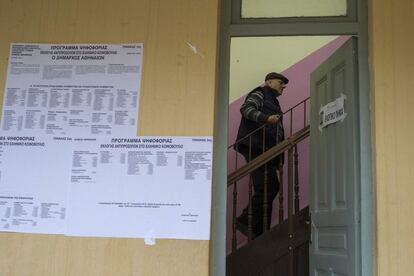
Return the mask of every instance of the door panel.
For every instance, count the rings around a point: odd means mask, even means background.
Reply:
[[[312,243],[310,247],[310,267],[311,275],[348,276],[359,275],[359,224],[358,220],[359,208],[358,158],[359,152],[358,143],[357,96],[357,80],[356,43],[355,39],[350,39],[318,68],[311,75],[311,191],[310,204],[312,219]],[[345,105],[346,116],[344,120],[327,126],[320,130],[319,125],[320,116],[319,112],[321,107],[339,98],[342,94],[346,96]]]

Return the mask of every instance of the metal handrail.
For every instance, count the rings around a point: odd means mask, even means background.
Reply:
[[[254,130],[243,137],[237,140],[236,141],[235,143],[229,146],[228,146],[227,150],[228,149],[232,148],[241,141],[247,138],[255,133],[260,130],[267,126],[268,125],[267,123],[262,126]],[[305,103],[305,111],[306,109],[306,102],[311,98],[309,97],[308,97],[289,109],[285,112],[284,111],[283,115],[290,113],[289,112],[293,113],[293,109],[294,109],[300,105],[304,103]],[[306,117],[306,114],[305,115]],[[283,119],[283,116],[282,117]]]
[[[310,126],[308,125],[285,140],[281,142],[275,146],[271,148],[256,158],[250,161],[230,174],[228,175],[227,186],[231,186],[235,182],[247,175],[251,173],[252,171],[265,164],[275,157],[282,153],[291,148],[298,143],[309,136],[310,132]]]
[[[262,166],[264,170],[263,189],[263,202],[261,203],[263,208],[263,214],[259,215],[263,217],[262,223],[263,229],[258,231],[266,232],[269,228],[270,224],[268,212],[269,206],[273,202],[268,202],[268,162],[288,150],[288,210],[289,232],[289,247],[292,248],[291,244],[293,236],[293,226],[292,222],[293,216],[293,202],[295,199],[295,209],[299,209],[299,193],[298,170],[298,157],[296,145],[301,141],[309,136],[310,132],[310,126],[307,117],[307,101],[311,99],[309,97],[298,103],[282,114],[290,117],[290,126],[288,138],[279,142],[277,140],[279,136],[276,131],[276,145],[265,151],[265,142],[266,138],[265,134],[267,123],[238,140],[233,145],[229,145],[229,149],[234,147],[237,153],[240,141],[244,139],[249,139],[248,156],[247,153],[242,154],[248,163],[237,169],[238,154],[236,153],[235,157],[236,169],[228,175],[227,186],[233,188],[232,252],[237,251],[237,230],[239,222],[237,216],[238,204],[237,206],[238,190],[237,181],[250,174],[249,187],[248,220],[247,233],[242,232],[247,236],[249,243],[253,237],[253,211],[252,207],[253,201],[252,177],[251,173]],[[262,146],[261,154],[258,157],[255,152],[255,158],[251,160],[252,139],[252,135],[259,131],[263,131]],[[293,134],[293,113],[296,107],[303,105],[303,128]],[[279,186],[280,190],[279,205],[279,221],[283,221],[284,218],[283,197],[283,169],[279,169]],[[292,254],[289,254],[290,264],[293,264]],[[292,184],[295,176],[295,188]]]

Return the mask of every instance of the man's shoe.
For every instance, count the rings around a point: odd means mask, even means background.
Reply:
[[[247,237],[249,236],[248,225],[247,225],[244,223],[238,218],[236,218],[236,229],[245,236]],[[251,236],[252,239],[254,239],[258,236],[253,232],[255,231],[252,231]]]

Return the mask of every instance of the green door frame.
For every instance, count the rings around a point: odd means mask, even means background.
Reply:
[[[261,18],[249,19],[241,18],[241,0],[220,0],[220,8],[219,61],[215,110],[214,145],[214,172],[213,181],[215,185],[213,191],[212,214],[212,237],[210,263],[210,275],[225,275],[226,245],[226,216],[227,194],[227,154],[229,87],[230,53],[230,42],[232,37],[273,36],[327,35],[352,35],[358,37],[359,107],[360,128],[359,133],[360,159],[360,197],[358,201],[360,205],[359,217],[361,224],[361,244],[360,276],[373,276],[373,269],[375,252],[374,241],[375,237],[374,224],[373,186],[372,177],[371,121],[369,79],[368,58],[368,5],[367,0],[347,0],[348,8],[348,15],[344,17],[286,18]]]

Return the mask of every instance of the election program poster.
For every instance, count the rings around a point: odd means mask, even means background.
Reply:
[[[86,137],[80,138],[68,137],[5,135],[0,135],[0,231],[33,233],[62,234],[74,236],[192,239],[206,240],[210,238],[211,188],[212,167],[212,137],[149,137],[133,136],[124,138],[116,137]]]
[[[73,151],[71,142],[61,138],[25,136],[10,135],[6,136],[0,135],[0,231],[54,234],[64,234],[65,230],[67,189],[70,177],[70,168],[72,164],[71,155]]]
[[[190,239],[208,240],[210,235],[211,189],[212,163],[212,137],[131,137],[125,138],[100,139],[85,141],[75,141],[74,159],[83,160],[82,165],[72,169],[72,174],[68,197],[67,235],[79,236],[126,237]]]
[[[143,44],[37,44],[11,43],[1,120],[1,131],[6,132],[33,135],[67,135],[71,136],[100,135],[137,135],[137,122],[142,70]]]

